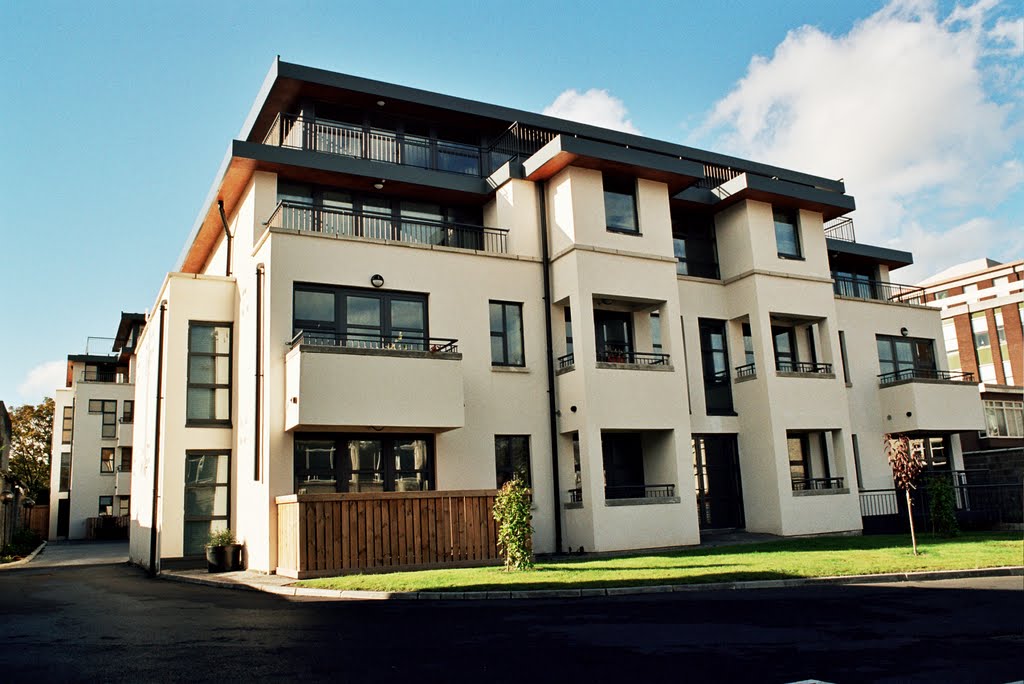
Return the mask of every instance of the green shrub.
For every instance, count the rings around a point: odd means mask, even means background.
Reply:
[[[11,542],[0,549],[0,557],[6,562],[27,556],[40,544],[41,538],[36,532],[28,529],[22,529],[13,533]]]
[[[959,529],[955,513],[955,493],[952,485],[948,478],[943,476],[937,476],[929,479],[926,488],[933,530],[936,534],[947,537],[953,537],[959,535]]]
[[[493,516],[498,524],[498,544],[505,556],[505,567],[506,571],[531,569],[533,565],[532,548],[532,532],[531,491],[521,479],[517,477],[505,484],[499,491],[495,500]]]
[[[226,528],[224,529],[215,531],[210,534],[207,546],[225,546],[235,544],[237,543],[235,535],[231,529]]]

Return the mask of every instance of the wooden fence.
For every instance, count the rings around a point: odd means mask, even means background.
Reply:
[[[278,574],[289,577],[303,578],[360,572],[426,568],[457,565],[489,565],[498,561],[497,528],[492,515],[496,490],[464,490],[458,491],[287,495],[276,498],[278,517]]]
[[[103,516],[88,518],[86,520],[86,539],[91,540],[119,540],[128,539],[130,519],[128,515],[121,516]]]

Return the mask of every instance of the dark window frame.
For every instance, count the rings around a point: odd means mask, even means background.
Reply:
[[[797,344],[796,329],[794,326],[776,324],[771,326],[773,350],[776,372],[784,372],[782,373],[794,372],[799,362],[799,349]],[[790,349],[786,352],[780,352],[778,344],[778,339],[780,335],[785,335],[788,340]]]
[[[202,450],[185,450],[185,474],[187,478],[188,470],[188,462],[191,457],[218,456],[223,456],[227,458],[226,483],[216,482],[209,484],[190,484],[186,481],[183,482],[182,515],[182,526],[183,556],[192,557],[200,555],[186,553],[184,545],[187,538],[186,533],[188,523],[205,522],[213,523],[214,521],[225,520],[226,528],[231,529],[230,519],[232,507],[232,470],[232,449],[204,449]],[[187,514],[188,493],[189,489],[214,489],[224,486],[227,497],[225,515],[197,516],[191,516]],[[214,492],[214,503],[217,496]]]
[[[100,457],[100,467],[99,472],[102,474],[113,474],[115,471],[115,449],[112,447],[102,447]]]
[[[72,473],[72,451],[63,452],[63,450],[60,455],[59,470],[59,477],[58,492],[69,492]]]
[[[381,441],[381,464],[380,468],[382,491],[394,493],[397,480],[404,473],[422,473],[427,488],[420,491],[433,491],[437,489],[435,436],[431,433],[350,433],[301,432],[296,434],[293,440],[293,492],[297,492],[302,483],[313,481],[327,483],[334,482],[336,492],[348,493],[349,480],[343,475],[364,472],[378,472],[365,469],[352,469],[344,464],[346,459],[345,449],[348,441]],[[304,441],[332,442],[335,455],[334,462],[329,470],[304,468],[299,468],[299,444]],[[422,440],[426,443],[427,452],[426,467],[419,470],[404,470],[395,466],[395,456],[396,442]],[[309,480],[299,479],[303,474],[314,470],[333,475],[333,480]]]
[[[63,406],[62,413],[62,422],[61,445],[68,445],[72,444],[74,419],[74,404]]]
[[[102,517],[111,516],[113,515],[113,509],[114,499],[113,495],[100,495],[98,498],[98,515]]]
[[[732,394],[729,355],[728,332],[725,320],[701,318],[698,321],[698,331],[700,343],[702,375],[704,388],[706,415],[732,416],[736,414]],[[714,335],[720,335],[722,340],[721,349],[713,345]],[[721,360],[720,364],[716,362],[717,358]]]
[[[232,322],[216,321],[190,320],[188,324],[187,339],[186,370],[186,427],[232,427],[233,379],[233,355],[234,333]],[[189,389],[214,389],[214,399],[210,407],[216,412],[216,390],[227,389],[227,418],[189,418],[188,399]],[[193,351],[191,347],[192,343],[192,330],[197,327],[212,328],[226,328],[228,332],[228,349],[227,353]],[[201,383],[192,381],[191,369],[193,356],[213,358],[213,375],[216,380],[216,359],[224,357],[228,358],[227,383]]]
[[[130,514],[130,496],[118,496],[118,516],[125,516]]]
[[[523,479],[527,487],[532,488],[532,463],[530,446],[531,434],[497,434],[494,436],[495,450],[496,487],[500,489],[505,483],[512,480],[518,475],[526,475]],[[517,455],[521,457],[525,456],[525,469],[521,459],[519,463],[515,462]],[[517,443],[520,448],[517,454],[513,449],[513,445]],[[504,449],[505,463],[502,462],[502,449]]]
[[[778,258],[792,260],[803,260],[802,245],[800,234],[799,211],[792,209],[786,209],[778,207],[773,207],[773,218]],[[792,233],[791,237],[795,248],[795,252],[789,252],[783,251],[780,241],[780,226],[787,226],[791,229]]]
[[[638,217],[637,179],[633,177],[615,174],[602,173],[602,189],[603,205],[605,210],[606,226],[606,231],[620,234],[638,236],[642,235]],[[608,194],[631,199],[633,227],[617,225],[611,225],[608,214]]]
[[[672,216],[673,250],[677,262],[676,267],[677,275],[706,278],[717,280],[721,280],[716,226],[713,216],[689,213],[684,215],[676,215]],[[710,260],[704,257],[710,254]]]
[[[501,367],[526,367],[526,358],[523,312],[523,303],[499,300],[488,300],[488,327],[490,328],[491,313],[492,307],[499,306],[501,310],[501,332],[490,330],[491,350],[491,365]],[[508,319],[507,311],[510,306],[518,311],[519,324],[518,329],[518,335],[522,356],[519,362],[510,362]],[[496,337],[501,339],[502,343],[501,359],[495,359],[493,341]]]
[[[935,354],[935,340],[928,338],[895,336],[891,335],[876,335],[876,347],[879,364],[879,374],[899,373],[916,370],[933,371],[937,370],[937,362]],[[911,359],[909,361],[899,359],[898,347],[904,344],[909,345]],[[881,353],[881,344],[887,344],[891,355],[890,359],[883,359]],[[892,370],[884,370],[884,364],[892,364]],[[929,349],[928,353],[922,357],[921,352],[925,348]]]
[[[292,310],[293,334],[300,332],[320,332],[338,337],[340,341],[346,342],[349,336],[372,338],[372,334],[360,331],[371,326],[350,327],[348,323],[348,297],[378,299],[380,321],[376,334],[381,338],[381,348],[385,347],[383,339],[391,339],[398,333],[410,333],[408,349],[421,347],[423,351],[427,350],[430,336],[429,299],[426,293],[411,292],[370,288],[358,288],[299,282],[295,282],[292,293]],[[297,318],[296,298],[300,292],[330,294],[334,297],[333,321]],[[423,331],[396,327],[392,321],[391,303],[403,301],[423,305]]]
[[[120,453],[120,457],[118,465],[118,472],[131,472],[132,468],[133,454],[133,447],[121,447]]]
[[[134,400],[123,400],[121,422],[126,424],[130,424],[134,422]]]

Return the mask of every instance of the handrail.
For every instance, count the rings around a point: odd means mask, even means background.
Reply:
[[[756,375],[756,363],[749,363],[735,368],[735,374],[737,378],[746,377],[752,377]]]
[[[940,369],[907,368],[878,375],[880,385],[883,386],[906,380],[920,379],[944,381],[960,383],[974,383],[973,372],[938,370]]]
[[[923,304],[924,288],[882,281],[840,275],[832,273],[834,294],[839,296],[880,301],[891,301],[904,303]]]
[[[323,347],[332,347],[402,351],[414,351],[432,353],[458,353],[457,339],[428,337],[402,333],[395,335],[386,335],[348,332],[340,333],[331,331],[301,330],[289,341],[289,348],[304,345]]]
[[[828,478],[792,478],[792,485],[793,491],[824,490],[839,489],[843,489],[844,477],[830,477]]]
[[[824,234],[827,239],[833,239],[848,242],[856,242],[853,219],[848,217],[840,217],[825,224],[824,229]]]
[[[279,203],[270,217],[264,224],[269,227],[301,232],[397,241],[405,243],[437,245],[500,254],[506,253],[508,230],[453,222],[446,222],[400,217],[396,219],[393,215],[341,208],[319,206],[284,200]]]
[[[776,361],[776,371],[783,373],[806,373],[829,374],[833,372],[831,363]]]
[[[597,350],[597,362],[639,365],[668,365],[670,358],[669,354],[649,352],[637,352],[614,345],[607,345],[602,349]]]
[[[556,358],[558,368],[561,369],[572,367],[574,366],[574,355],[572,352]]]
[[[129,384],[129,378],[124,372],[112,371],[90,371],[86,370],[82,372],[80,377],[82,382],[95,382],[121,384]]]
[[[605,499],[611,499],[638,498],[663,498],[675,496],[675,484],[643,484],[639,485],[605,486]]]
[[[581,488],[568,489],[569,503],[583,503],[583,492]]]

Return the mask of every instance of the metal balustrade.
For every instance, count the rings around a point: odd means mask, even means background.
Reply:
[[[781,373],[798,373],[821,374],[830,374],[834,371],[831,363],[807,362],[776,361],[776,370]]]
[[[825,238],[849,242],[856,242],[853,218],[843,217],[831,221],[825,224],[824,229]]]
[[[855,277],[845,276],[832,273],[834,294],[838,296],[888,302],[895,302],[917,304],[924,304],[923,298],[924,290],[919,287]]]
[[[880,385],[884,386],[898,382],[917,379],[944,381],[962,383],[974,383],[973,373],[969,372],[919,368],[907,368],[878,375]]]
[[[735,368],[735,374],[737,378],[752,377],[756,375],[756,367],[755,363],[749,363]]]
[[[401,333],[397,335],[382,335],[347,332],[341,333],[329,331],[302,330],[297,333],[289,343],[290,348],[300,345],[357,349],[388,350],[401,352],[458,353],[458,340],[450,338],[440,338],[412,335]]]
[[[574,366],[574,354],[569,352],[568,354],[561,356],[557,358],[557,367],[560,369],[570,368]]]
[[[597,350],[597,362],[639,365],[668,365],[670,358],[670,354],[647,352],[637,352],[623,348],[619,346],[608,346]]]
[[[792,479],[792,491],[826,490],[842,489],[844,486],[844,478],[840,477],[831,477],[827,478],[796,478]]]
[[[646,499],[667,498],[675,496],[675,484],[644,484],[638,485],[605,486],[605,499]]]

